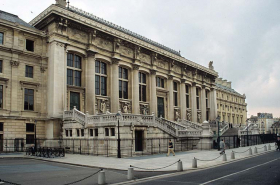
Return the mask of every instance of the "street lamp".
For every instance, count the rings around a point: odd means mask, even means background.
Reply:
[[[121,114],[118,112],[116,115],[116,117],[118,121],[118,137],[117,141],[118,145],[117,157],[120,158],[121,158],[120,142],[120,136],[119,125],[119,121],[121,117]]]
[[[217,130],[218,134],[217,142],[218,146],[218,152],[220,149],[220,143],[219,145],[220,141],[219,130],[220,132],[219,125],[220,117],[218,114],[218,118],[217,116],[216,120],[218,124],[218,132]]]
[[[248,123],[249,119],[246,120],[247,126],[247,146],[249,146],[249,142],[248,131]]]

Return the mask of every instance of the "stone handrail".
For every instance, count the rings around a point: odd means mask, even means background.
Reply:
[[[186,120],[181,120],[181,122],[180,123],[185,126],[190,127],[197,130],[201,130],[202,128],[202,126],[200,124]]]
[[[229,129],[229,125],[227,124],[225,124],[220,130],[220,135],[222,135]]]
[[[82,125],[85,126],[86,120],[86,115],[82,112],[76,109],[76,108],[75,106],[72,110],[68,111],[65,110],[63,113],[63,120],[65,120],[69,119],[74,120],[78,122]]]

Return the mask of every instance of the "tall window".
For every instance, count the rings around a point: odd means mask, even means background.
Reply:
[[[71,111],[74,107],[75,105],[76,107],[76,109],[80,110],[80,93],[76,92],[70,92],[70,109]]]
[[[33,78],[33,66],[30,66],[26,65],[25,76],[26,77]]]
[[[25,90],[24,93],[24,110],[32,110],[33,112],[34,108],[34,90],[32,89],[23,89]]]
[[[30,123],[26,123],[26,144],[33,144],[36,142],[34,141],[35,135],[35,124]]]
[[[164,79],[159,77],[156,77],[156,86],[159,87],[164,88]]]
[[[4,130],[3,126],[4,128],[3,123],[3,122],[0,122],[0,132],[3,132]]]
[[[29,51],[34,52],[34,41],[26,39],[26,50]]]
[[[120,67],[119,68],[119,98],[128,99],[128,70],[126,68]]]
[[[95,94],[98,95],[106,96],[107,94],[107,74],[106,63],[98,61],[96,61],[95,64]]]
[[[173,92],[174,102],[174,106],[178,106],[178,90],[177,83],[175,82],[173,82]]]
[[[199,88],[196,88],[196,97],[197,109],[200,109],[200,100],[199,102],[200,97],[199,99],[200,93]]]
[[[4,73],[2,71],[3,67],[3,63],[1,59],[0,62],[0,73]]]
[[[0,44],[3,45],[4,39],[4,33],[0,32]]]
[[[81,86],[81,76],[82,70],[81,61],[81,57],[77,55],[70,53],[68,53],[67,56],[67,85]]]
[[[190,108],[190,88],[187,84],[185,88],[186,88],[186,107],[189,108]]]
[[[139,72],[139,101],[144,101],[145,103],[146,99],[146,74]]]
[[[3,85],[0,85],[0,108],[3,108]]]
[[[205,92],[206,100],[206,108],[209,108],[209,98],[208,100],[209,96],[209,91],[206,90]]]

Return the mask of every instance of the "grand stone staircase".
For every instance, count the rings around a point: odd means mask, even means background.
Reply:
[[[130,126],[132,122],[134,125],[151,126],[156,127],[165,132],[177,138],[182,137],[200,137],[202,133],[202,127],[200,124],[184,120],[177,122],[170,121],[163,118],[157,118],[154,114],[150,115],[142,115],[126,114],[122,114],[122,115],[119,121],[124,126]],[[81,124],[85,129],[90,125],[102,126],[103,125],[112,123],[115,124],[118,120],[115,114],[90,115],[87,113],[86,114],[74,108],[73,110],[63,112],[63,116],[64,124],[72,124],[75,122]]]

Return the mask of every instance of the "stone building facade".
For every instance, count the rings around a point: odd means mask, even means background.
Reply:
[[[5,12],[1,12],[0,27],[0,57],[1,66],[0,77],[0,85],[2,96],[0,115],[1,137],[5,138],[34,139],[34,134],[38,138],[55,139],[63,137],[68,138],[76,138],[96,136],[100,138],[111,137],[116,139],[116,118],[112,115],[120,111],[123,115],[120,132],[126,137],[136,137],[140,129],[145,137],[175,137],[181,135],[198,137],[202,130],[201,123],[205,120],[214,120],[217,116],[217,105],[224,104],[236,108],[241,112],[234,112],[235,108],[225,114],[230,114],[230,122],[244,122],[246,114],[245,96],[223,89],[217,80],[218,74],[213,67],[213,62],[210,62],[208,68],[181,57],[180,53],[153,41],[100,18],[71,6],[67,7],[65,0],[57,0],[55,4],[50,6],[36,17],[28,25],[16,16]],[[238,99],[236,102],[220,98],[220,94]],[[218,109],[222,119],[227,120],[222,110]],[[188,124],[185,128],[182,124]],[[157,122],[157,126],[152,124]]]
[[[221,116],[221,121],[227,123],[231,123],[235,125],[246,124],[247,114],[247,103],[245,102],[246,98],[245,94],[242,95],[235,91],[231,86],[231,82],[228,82],[228,81],[221,78],[217,78],[216,80],[217,92],[216,91],[217,95],[216,94],[217,100],[217,114]]]

